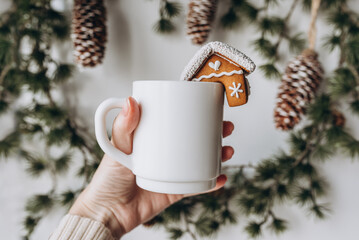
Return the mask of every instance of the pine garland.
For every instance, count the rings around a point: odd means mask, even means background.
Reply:
[[[49,211],[59,204],[67,207],[82,190],[95,170],[101,157],[101,153],[91,133],[86,128],[61,99],[54,98],[54,92],[61,93],[58,89],[71,79],[74,69],[72,64],[57,61],[51,56],[52,42],[68,40],[70,29],[68,20],[64,14],[53,9],[49,1],[24,0],[20,1],[13,1],[11,8],[0,16],[0,115],[15,114],[15,126],[7,136],[0,140],[0,157],[6,158],[12,155],[23,161],[30,176],[37,178],[46,173],[51,175],[52,188],[47,192],[36,194],[28,199],[25,206],[26,216],[23,222],[26,233],[23,239],[29,239],[40,220],[47,215]],[[61,193],[57,186],[59,176],[66,173],[70,167],[73,153],[80,152],[83,158],[83,164],[79,172],[80,177],[84,178],[84,185],[78,189],[69,189]],[[19,106],[14,104],[17,99],[21,98],[25,94],[32,94],[32,100]],[[29,54],[22,52],[21,47],[24,42],[28,43],[30,50]],[[54,148],[63,152],[60,156],[51,153]],[[36,148],[29,148],[32,144]]]
[[[354,114],[359,115],[359,15],[348,7],[346,1],[338,0],[322,0],[320,10],[332,28],[329,35],[325,36],[324,47],[329,52],[335,50],[339,51],[338,67],[324,79],[328,85],[307,108],[304,124],[289,133],[289,152],[282,151],[254,165],[250,164],[226,167],[223,170],[228,174],[230,182],[224,188],[212,193],[184,199],[173,205],[145,224],[147,226],[161,226],[166,229],[171,239],[179,239],[187,234],[195,240],[199,237],[214,236],[227,224],[236,224],[239,217],[245,215],[247,220],[245,230],[251,238],[260,236],[267,227],[275,233],[283,232],[290,226],[290,222],[276,212],[274,207],[291,202],[297,204],[319,218],[325,217],[329,209],[325,197],[329,186],[320,170],[321,161],[327,160],[337,152],[345,152],[352,158],[359,158],[359,141],[355,139],[345,127],[345,116],[338,111],[339,106],[348,106]],[[37,224],[54,208],[60,206],[69,206],[87,183],[98,165],[102,154],[93,138],[93,135],[61,100],[54,97],[59,88],[70,80],[74,70],[72,64],[57,61],[51,57],[52,41],[69,40],[69,28],[68,19],[61,13],[51,8],[50,1],[24,0],[13,1],[12,7],[0,16],[0,115],[6,115],[16,111],[14,129],[0,140],[0,156],[2,160],[14,155],[25,163],[27,173],[36,178],[46,173],[50,174],[52,186],[48,192],[40,192],[29,198],[25,206],[26,216],[22,222],[27,232],[23,239],[29,239]],[[276,9],[279,5],[279,0],[262,0],[258,6],[248,1],[231,0],[228,11],[220,20],[224,27],[244,27],[240,21],[247,21],[246,26],[259,29],[259,37],[253,41],[253,46],[267,61],[261,68],[267,77],[279,78],[284,54],[279,50],[285,40],[291,53],[295,54],[302,50],[305,44],[301,33],[292,31],[289,27],[293,11],[298,9],[300,2],[306,10],[312,1],[305,0],[294,0],[286,15],[282,16],[270,16],[267,9]],[[83,163],[78,173],[85,183],[78,189],[70,189],[60,192],[57,187],[59,177],[70,169],[72,157],[77,151],[83,155]],[[175,29],[171,19],[180,13],[181,5],[175,2],[161,0],[160,9],[160,20],[155,27],[160,33]],[[33,95],[31,103],[18,106],[13,103],[25,93]],[[31,42],[31,53],[20,52],[22,41]],[[63,154],[53,156],[50,149],[61,147]],[[32,144],[38,147],[34,150],[27,147]]]

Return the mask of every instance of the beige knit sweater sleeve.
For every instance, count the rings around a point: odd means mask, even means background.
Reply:
[[[100,222],[88,218],[80,217],[81,216],[66,214],[62,219],[56,230],[50,236],[49,240],[114,240],[109,229],[105,227],[105,225]]]

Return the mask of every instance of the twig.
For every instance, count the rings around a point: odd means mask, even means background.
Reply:
[[[285,18],[284,17],[284,22],[288,22],[293,13],[298,2],[298,0],[294,0]],[[281,42],[284,37],[286,32],[287,32],[287,30],[286,25],[283,30],[281,32],[278,39],[276,44],[273,46],[275,46],[275,50],[277,53],[277,49],[278,49]]]

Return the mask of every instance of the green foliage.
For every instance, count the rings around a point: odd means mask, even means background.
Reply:
[[[56,172],[60,174],[63,173],[67,172],[67,171],[69,168],[71,161],[71,155],[70,153],[66,153],[64,154],[58,158],[54,159],[55,167]]]
[[[338,68],[335,72],[333,77],[329,79],[329,89],[331,94],[335,97],[341,97],[349,94],[355,91],[356,84],[357,84],[354,76],[351,71],[347,68]]]
[[[257,51],[262,55],[267,58],[270,59],[274,58],[276,55],[276,46],[272,44],[269,40],[263,37],[261,37],[253,42],[253,46],[254,46],[256,51]]]
[[[170,33],[174,31],[175,30],[175,26],[173,24],[169,19],[163,19],[165,18],[158,20],[158,22],[154,25],[154,29],[156,32],[163,33]]]
[[[247,226],[246,225],[245,230],[250,237],[252,238],[256,238],[260,236],[261,234],[261,226],[263,226],[259,223],[252,221],[253,222],[249,222]]]
[[[19,136],[20,138],[18,131],[17,133],[16,131],[9,134],[3,139],[0,142],[0,157],[5,158],[7,158],[12,152],[16,151],[19,145],[20,141]]]
[[[24,219],[23,224],[28,233],[31,234],[34,230],[38,223],[40,219],[41,218],[30,216],[28,216]]]
[[[181,3],[175,2],[164,1],[163,13],[164,17],[169,18],[175,17],[179,15],[181,13],[182,9]]]
[[[72,76],[74,69],[74,68],[72,65],[64,63],[60,63],[62,64],[59,64],[55,72],[54,73],[53,78],[54,82],[59,83],[61,83],[67,80]]]
[[[197,231],[198,235],[203,237],[206,236],[210,236],[214,234],[218,229],[219,227],[219,222],[208,217],[200,217],[195,223],[196,233]]]
[[[174,32],[176,28],[172,21],[173,18],[179,16],[182,10],[182,7],[180,3],[176,2],[171,2],[167,0],[161,0],[159,14],[160,12],[160,19],[155,23],[153,27],[154,31],[162,34],[166,34]]]
[[[276,218],[274,218],[271,223],[270,226],[270,227],[274,232],[278,234],[284,232],[287,228],[287,221],[282,219]]]
[[[55,89],[68,80],[72,75],[74,68],[71,64],[64,62],[58,63],[52,57],[53,48],[62,41],[69,41],[70,27],[67,14],[54,10],[51,5],[51,1],[40,1],[36,0],[22,1],[13,0],[11,7],[0,15],[0,114],[13,117],[14,128],[12,132],[0,140],[0,157],[7,158],[12,154],[25,164],[27,173],[33,177],[38,177],[45,173],[50,175],[51,188],[48,193],[37,194],[29,198],[25,206],[28,216],[24,219],[23,224],[26,231],[24,239],[30,239],[32,233],[41,219],[46,216],[58,200],[61,205],[71,204],[77,192],[66,191],[62,194],[58,193],[57,185],[58,175],[68,172],[72,157],[68,151],[60,156],[51,156],[54,146],[59,152],[58,146],[71,148],[83,155],[90,164],[84,179],[84,186],[89,181],[89,177],[98,165],[99,157],[98,148],[90,131],[85,126],[82,131],[78,127],[79,118],[69,112],[69,106],[65,105],[62,100],[66,96],[60,96],[59,101],[52,96]],[[24,44],[29,46],[27,52],[22,51]]]
[[[274,64],[270,63],[266,64],[264,64],[259,66],[259,69],[263,72],[265,77],[269,79],[280,79],[281,75],[279,71]]]
[[[272,35],[280,33],[285,30],[285,24],[284,19],[277,17],[265,17],[259,20],[258,27],[260,31],[262,31],[263,34],[272,34]]]
[[[55,202],[49,195],[45,194],[38,194],[28,199],[28,200],[25,207],[26,211],[32,214],[38,214],[38,212],[43,211],[47,211],[51,209]]]
[[[181,229],[175,228],[171,228],[169,229],[168,230],[169,234],[170,232],[170,239],[174,239],[175,240],[181,238],[183,234],[183,231]]]
[[[74,203],[76,195],[76,193],[71,190],[68,190],[66,191],[61,194],[60,203],[64,206],[70,206]]]
[[[304,38],[302,33],[299,33],[287,38],[289,45],[289,50],[293,53],[298,54],[304,49],[306,42],[305,38]]]
[[[38,177],[39,176],[48,169],[48,164],[46,160],[44,158],[31,156],[29,155],[27,158],[28,165],[26,171],[34,177]]]
[[[230,29],[236,27],[239,23],[240,19],[235,10],[233,9],[235,8],[230,8],[227,13],[222,16],[220,21],[222,26],[227,29]]]
[[[237,26],[241,21],[245,19],[252,23],[252,22],[256,21],[260,10],[249,1],[243,0],[231,0],[230,5],[227,12],[222,16],[221,15],[220,22],[221,26],[226,29],[232,29]]]

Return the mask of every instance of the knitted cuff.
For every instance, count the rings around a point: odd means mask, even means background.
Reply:
[[[59,225],[55,231],[50,236],[49,240],[94,240],[92,239],[101,240],[114,240],[110,231],[110,230],[105,227],[105,225],[100,222],[88,218],[80,217],[81,216],[66,214],[62,219]]]

